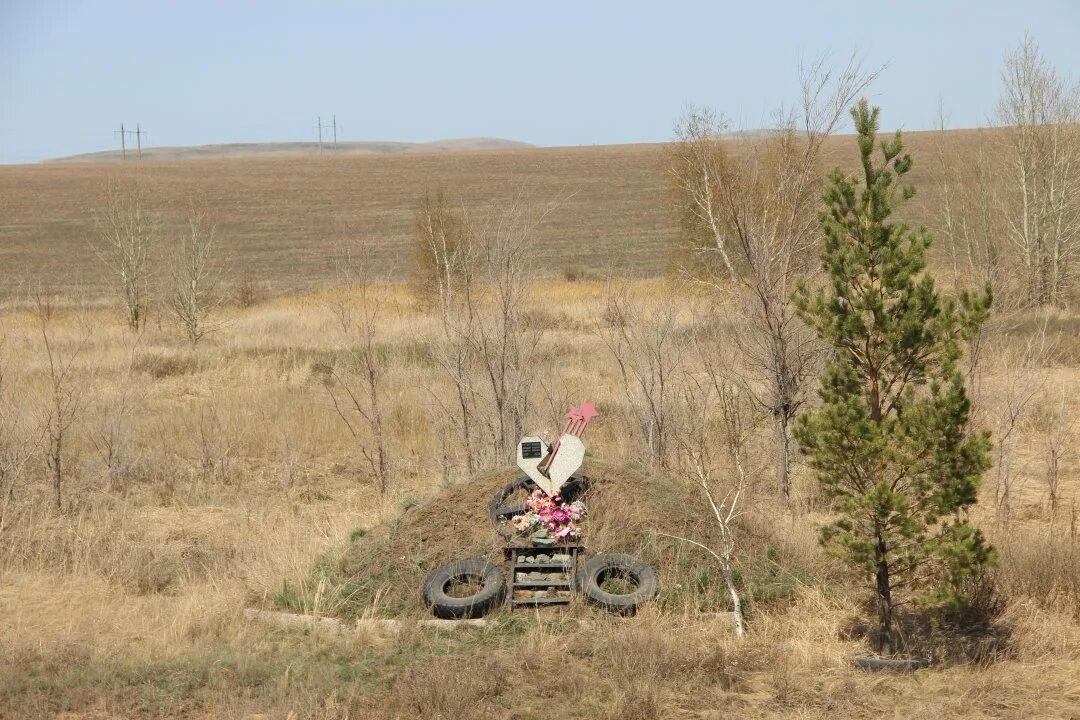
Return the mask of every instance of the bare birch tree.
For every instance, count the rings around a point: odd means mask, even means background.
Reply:
[[[686,375],[680,389],[685,421],[677,435],[677,443],[682,467],[690,480],[701,487],[707,504],[710,524],[713,520],[719,536],[718,544],[711,546],[690,538],[671,535],[666,536],[695,545],[710,554],[719,565],[731,603],[736,635],[742,637],[745,633],[745,621],[741,597],[735,579],[735,555],[737,544],[735,522],[742,513],[751,482],[747,469],[746,446],[759,421],[755,409],[738,385],[732,384],[714,368],[706,372]],[[722,460],[727,461],[732,479],[726,483],[718,483],[714,476]],[[715,440],[718,421],[721,441]]]
[[[1080,83],[1061,77],[1042,55],[1032,36],[1025,36],[1019,47],[1006,58],[1002,72],[1002,93],[998,105],[998,121],[1008,129],[1005,164],[1006,184],[1003,207],[1008,237],[1023,266],[1027,303],[1034,305],[1066,305],[1074,286],[1074,264],[1080,243]]]
[[[954,139],[948,132],[948,119],[943,107],[939,106],[937,122],[937,150],[938,172],[941,179],[938,239],[947,251],[954,288],[980,290],[988,285],[992,290],[996,307],[1013,308],[1016,304],[1001,229],[996,187],[998,159],[989,139],[976,143],[973,150],[965,146],[962,152],[952,144]]]
[[[472,315],[477,318],[476,331],[477,358],[492,411],[484,414],[488,422],[492,446],[501,462],[513,455],[515,445],[524,432],[526,420],[530,413],[535,376],[535,362],[543,332],[541,328],[530,326],[526,318],[529,284],[534,278],[533,233],[558,204],[558,199],[536,206],[523,191],[519,191],[513,201],[501,208],[490,210],[485,218],[469,227],[482,262],[483,292],[472,292],[467,301],[480,303]]]
[[[412,273],[413,283],[420,297],[426,301],[444,304],[453,302],[455,294],[468,279],[469,265],[475,259],[469,245],[468,231],[462,213],[454,209],[442,191],[435,194],[428,192],[420,199],[414,218],[414,226],[412,256]]]
[[[437,308],[443,333],[430,352],[433,360],[445,373],[454,388],[450,399],[433,387],[429,388],[432,406],[459,432],[467,473],[492,462],[503,463],[511,455],[532,410],[535,366],[542,329],[529,324],[527,314],[529,285],[533,278],[533,232],[561,201],[558,197],[546,203],[536,202],[520,189],[509,203],[482,210],[477,218],[469,215],[464,208],[453,212],[455,219],[439,221],[443,226],[461,228],[451,253],[444,255],[442,289],[437,295]]]
[[[169,279],[170,283],[165,299],[166,306],[193,346],[220,326],[214,315],[221,305],[222,297],[217,291],[221,272],[215,256],[216,227],[201,209],[193,208],[190,213],[185,234],[177,242]]]
[[[738,147],[724,139],[729,126],[711,110],[691,109],[676,126],[676,141],[669,150],[668,170],[672,201],[689,254],[683,271],[697,280],[709,284],[727,299],[727,307],[737,318],[733,336],[747,363],[744,386],[774,420],[778,488],[787,497],[790,491],[791,423],[805,400],[807,381],[813,376],[817,347],[812,334],[799,320],[790,299],[796,283],[814,269],[817,234],[816,213],[823,174],[820,167],[823,143],[836,128],[853,100],[876,76],[876,72],[864,72],[854,57],[837,73],[820,61],[800,69],[801,93],[799,110],[778,113],[776,127],[760,138],[740,139]]]
[[[474,371],[479,321],[474,293],[478,292],[473,267],[475,263],[475,249],[469,236],[464,234],[458,249],[460,275],[457,291],[440,294],[436,308],[440,324],[441,334],[430,349],[431,359],[443,372],[452,385],[452,398],[447,399],[433,386],[427,387],[432,409],[440,415],[439,427],[453,427],[460,439],[459,445],[466,474],[471,476],[478,466],[477,429],[478,397]]]
[[[151,285],[160,235],[157,220],[149,210],[147,192],[138,183],[124,184],[113,182],[106,187],[104,205],[97,217],[99,238],[98,254],[106,271],[108,280],[123,304],[128,326],[135,331],[141,330],[145,322],[151,295]]]

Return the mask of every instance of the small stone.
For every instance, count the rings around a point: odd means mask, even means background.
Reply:
[[[558,553],[551,556],[551,561],[554,562],[568,563],[572,559],[570,555],[563,553]]]
[[[546,554],[539,554],[535,556],[536,562],[541,563],[551,562],[551,556]]]
[[[533,595],[534,598],[539,599],[547,598],[550,592],[546,590],[538,590]]]

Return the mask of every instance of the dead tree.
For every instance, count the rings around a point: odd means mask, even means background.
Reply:
[[[725,139],[729,126],[711,110],[691,109],[678,124],[675,143],[669,149],[668,172],[673,208],[682,230],[684,274],[713,288],[725,298],[725,310],[735,315],[733,341],[737,343],[747,363],[744,387],[774,419],[778,489],[787,497],[790,491],[791,425],[805,399],[807,382],[814,375],[817,347],[812,334],[799,320],[790,299],[796,283],[814,270],[823,142],[835,130],[853,100],[877,75],[863,72],[854,58],[837,74],[820,62],[801,70],[801,104],[797,112],[779,113],[776,127],[762,138],[741,140],[738,148]]]
[[[151,295],[151,285],[159,238],[158,222],[149,210],[147,195],[142,185],[111,183],[107,186],[103,208],[97,216],[99,239],[98,254],[106,270],[108,282],[114,289],[123,304],[128,326],[135,331],[141,330],[145,322]]]

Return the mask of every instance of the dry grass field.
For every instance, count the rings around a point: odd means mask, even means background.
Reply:
[[[1041,479],[1044,424],[1024,425],[1019,464],[1025,481],[1007,525],[993,518],[994,485],[989,474],[977,518],[1001,549],[1000,582],[1008,603],[999,623],[1002,636],[977,659],[954,659],[915,675],[871,675],[850,667],[850,658],[865,645],[849,632],[863,597],[816,545],[815,528],[822,518],[803,469],[796,473],[795,501],[788,507],[765,485],[754,492],[739,554],[751,603],[748,639],[738,642],[724,622],[695,611],[724,609],[712,594],[709,558],[682,548],[681,561],[692,570],[690,588],[665,564],[661,602],[633,618],[617,620],[575,604],[569,613],[503,613],[487,628],[446,633],[409,624],[421,615],[415,582],[427,566],[494,539],[483,509],[503,470],[470,480],[457,465],[447,484],[424,396],[438,373],[418,348],[439,342],[438,323],[402,286],[382,287],[378,343],[390,362],[388,422],[393,472],[387,496],[381,498],[352,440],[331,408],[319,368],[345,351],[332,312],[342,292],[356,308],[363,300],[335,289],[286,297],[226,312],[227,325],[194,350],[169,326],[132,336],[112,309],[67,307],[51,321],[52,342],[62,356],[89,338],[77,363],[88,403],[69,444],[64,512],[51,510],[44,470],[33,465],[8,512],[0,539],[0,711],[4,718],[67,717],[567,718],[874,717],[1075,717],[1080,711],[1080,570],[1074,499],[1080,482],[1075,456],[1068,460],[1060,510],[1050,515]],[[532,427],[547,427],[563,396],[594,398],[604,416],[587,434],[590,472],[618,494],[637,526],[668,522],[688,533],[705,533],[705,502],[676,478],[641,467],[614,365],[596,334],[606,292],[603,283],[554,283],[533,288],[531,323],[545,331],[538,374],[558,380],[559,391],[539,392]],[[42,391],[42,340],[33,312],[13,309],[3,316],[6,367],[32,414]],[[244,617],[246,606],[377,617],[393,613],[406,623],[399,632],[340,635],[320,629],[279,627]],[[1043,418],[1062,388],[1073,394],[1080,364],[1074,317],[1055,315],[1055,352],[1046,358],[1037,406]],[[364,546],[403,521],[409,528],[393,557],[380,557],[391,585],[345,609],[337,582],[365,575]],[[1002,330],[986,366],[984,421],[992,427],[1008,374],[1007,352],[1024,341],[1018,320]],[[623,531],[597,516],[594,549],[614,548]],[[648,307],[667,291],[659,282],[638,282],[632,292]],[[645,539],[641,548],[662,557],[677,550]],[[111,461],[102,453],[106,437],[116,445]]]
[[[366,238],[373,246],[369,272],[383,279],[400,279],[406,274],[413,215],[418,198],[427,191],[442,191],[472,207],[504,203],[522,191],[537,202],[558,201],[558,209],[538,230],[537,270],[545,277],[560,277],[568,269],[639,276],[659,275],[666,267],[672,232],[665,205],[666,185],[662,145],[613,146],[341,157],[239,158],[220,160],[47,164],[0,167],[0,261],[5,273],[0,299],[12,299],[22,282],[31,277],[51,291],[98,296],[102,290],[94,248],[97,232],[94,221],[109,182],[136,175],[147,189],[150,206],[161,216],[163,234],[174,237],[182,232],[191,200],[203,200],[218,227],[235,274],[256,283],[271,296],[309,289],[337,280],[327,255],[344,239]],[[910,210],[916,221],[936,220],[935,192],[941,176],[936,158],[941,137],[935,133],[911,133],[905,137],[919,162],[911,177],[921,190]],[[987,145],[994,131],[951,131],[943,137],[948,156]],[[825,164],[850,167],[856,160],[850,136],[829,139]]]
[[[715,541],[705,497],[677,468],[653,469],[642,455],[643,439],[604,336],[608,287],[602,280],[562,280],[567,267],[632,278],[625,290],[648,327],[671,325],[680,347],[710,328],[721,353],[731,320],[697,290],[662,279],[673,233],[663,203],[662,147],[631,146],[424,155],[0,167],[0,370],[7,445],[33,449],[22,478],[0,502],[0,718],[439,718],[613,718],[1055,718],[1080,717],[1080,544],[1076,502],[1080,485],[1076,397],[1080,379],[1080,316],[1071,311],[1000,314],[992,321],[980,366],[976,422],[1000,436],[1019,398],[1027,398],[1010,435],[1011,511],[998,514],[1000,466],[987,472],[974,518],[1000,550],[995,582],[1002,609],[993,626],[971,640],[932,632],[916,649],[933,653],[937,666],[910,675],[865,673],[850,662],[868,646],[859,628],[867,595],[817,543],[817,530],[828,517],[806,468],[796,463],[790,502],[773,488],[768,423],[753,427],[745,459],[754,479],[737,529],[739,582],[748,604],[748,635],[740,641],[714,612],[729,610],[712,559],[656,531]],[[448,342],[439,317],[402,283],[416,197],[442,187],[472,204],[507,202],[519,182],[535,199],[563,198],[539,233],[523,318],[528,337],[539,337],[525,428],[555,429],[567,402],[592,399],[602,414],[586,433],[587,471],[597,480],[584,540],[591,550],[634,550],[659,566],[662,594],[634,618],[615,618],[576,602],[566,611],[500,611],[486,627],[450,631],[421,627],[418,580],[435,564],[498,546],[485,512],[490,493],[508,474],[509,458],[488,457],[470,474],[435,399],[453,395],[438,353]],[[232,282],[248,276],[264,289],[259,303],[221,308],[219,328],[193,348],[156,307],[145,330],[134,334],[108,299],[90,242],[103,182],[119,173],[138,172],[169,230],[180,227],[188,195],[204,195],[219,225]],[[357,350],[337,322],[335,311],[359,316],[378,308],[373,341],[384,370],[382,406],[390,473],[383,495],[363,454],[370,436],[353,437],[333,408],[329,379]],[[72,367],[67,394],[80,408],[65,438],[62,510],[55,507],[39,424],[50,400],[48,353]],[[398,618],[397,632],[360,629],[343,634],[321,626],[284,626],[244,615],[249,608],[345,618]],[[339,284],[337,242],[360,238],[375,242],[366,274],[388,280],[363,289]],[[914,175],[922,200],[911,214],[934,223],[934,136],[915,133],[909,145],[922,164]],[[1052,437],[1063,450],[1056,509],[1049,508],[1046,462]],[[31,279],[59,297],[46,324],[22,290]],[[828,162],[847,163],[851,138],[833,138]],[[986,139],[975,132],[949,134],[952,151]]]

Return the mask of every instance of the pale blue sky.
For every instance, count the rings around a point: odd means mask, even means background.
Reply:
[[[772,107],[795,98],[797,60],[828,51],[839,61],[858,48],[869,65],[890,64],[869,95],[883,107],[885,125],[914,129],[932,127],[939,95],[944,97],[954,126],[985,125],[995,102],[1001,58],[1029,30],[1061,72],[1080,76],[1080,3],[1069,0],[852,2],[848,1],[664,2],[363,2],[183,0],[0,0],[0,162],[20,162],[118,147],[114,128],[141,123],[150,145],[312,140],[316,116],[337,114],[342,139],[419,141],[466,136],[498,136],[548,146],[668,140],[674,120],[687,103],[711,105],[747,128],[764,125]]]

